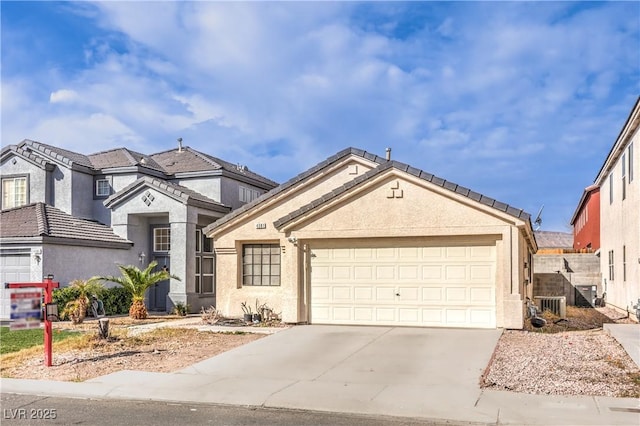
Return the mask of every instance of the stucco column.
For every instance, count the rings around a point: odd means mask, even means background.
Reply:
[[[502,324],[498,323],[498,327],[502,327],[512,329],[521,329],[523,325],[523,302],[520,293],[520,284],[518,281],[520,277],[519,264],[519,234],[517,230],[509,226],[503,234],[505,263],[504,268],[506,273],[503,281],[504,291],[504,315]]]
[[[284,253],[282,257],[283,262],[281,266],[281,282],[283,286],[283,296],[282,304],[283,308],[282,315],[282,321],[286,323],[295,323],[299,322],[299,292],[300,270],[300,256],[299,252],[301,243],[293,244],[285,238],[280,240],[280,244],[285,247]]]
[[[170,311],[177,302],[187,303],[187,288],[193,287],[193,282],[195,278],[195,266],[193,259],[195,252],[195,240],[196,222],[184,221],[184,218],[180,221],[174,219],[170,212],[171,234],[171,249],[170,270],[171,274],[179,277],[181,281],[171,279],[167,303],[167,310]]]

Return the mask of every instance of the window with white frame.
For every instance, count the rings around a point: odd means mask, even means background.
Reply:
[[[211,294],[215,292],[215,258],[213,248],[213,240],[205,236],[201,229],[196,229],[196,266],[195,279],[196,293],[201,294]]]
[[[246,203],[250,202],[257,198],[261,195],[260,191],[242,186],[241,184],[239,187],[239,200]]]
[[[609,279],[610,281],[614,281],[614,252],[615,251],[611,250],[608,253],[608,263],[609,275]]]
[[[248,286],[279,286],[281,282],[280,278],[281,266],[281,247],[277,244],[244,244],[242,252],[242,265],[243,285]]]
[[[153,229],[153,242],[154,252],[169,252],[171,247],[170,228],[168,227],[159,227]]]
[[[110,195],[111,191],[111,187],[110,183],[108,179],[96,179],[95,184],[95,195],[98,197],[107,197]]]
[[[2,209],[8,209],[22,206],[28,204],[27,187],[27,177],[10,177],[2,178]]]
[[[613,179],[613,171],[609,176],[609,201],[611,205],[613,202],[613,190],[614,186]]]

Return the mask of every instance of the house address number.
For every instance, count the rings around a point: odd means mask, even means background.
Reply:
[[[266,223],[256,223],[255,226],[256,229],[266,229]]]

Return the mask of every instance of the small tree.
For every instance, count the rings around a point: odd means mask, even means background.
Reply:
[[[147,318],[148,314],[144,300],[146,290],[156,283],[172,278],[177,280],[181,279],[165,270],[153,271],[157,265],[157,261],[152,261],[143,271],[137,267],[132,265],[118,265],[122,275],[121,277],[110,276],[100,277],[101,280],[113,282],[123,287],[132,297],[132,303],[129,310],[130,317],[134,319],[143,319]]]
[[[78,296],[76,299],[71,301],[66,304],[62,313],[64,316],[68,316],[74,324],[82,323],[86,315],[87,309],[90,303],[90,297],[95,294],[99,294],[104,289],[99,277],[93,277],[87,280],[76,279],[70,283],[70,287],[76,289]]]

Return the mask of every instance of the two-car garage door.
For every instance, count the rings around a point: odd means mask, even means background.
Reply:
[[[311,250],[311,322],[319,324],[354,324],[496,328],[496,287],[495,283],[496,257],[495,245],[466,245],[458,246],[315,248]]]

